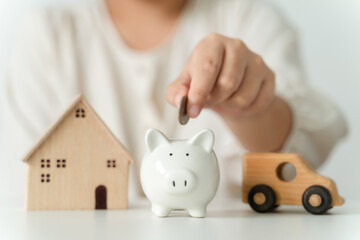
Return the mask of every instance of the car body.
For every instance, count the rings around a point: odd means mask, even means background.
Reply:
[[[291,205],[303,205],[306,210],[314,214],[322,214],[332,207],[344,204],[344,199],[339,196],[336,185],[334,181],[315,172],[311,166],[300,156],[296,154],[278,153],[248,153],[243,156],[243,179],[242,194],[243,202],[249,203],[254,210],[260,212],[267,212],[271,210],[275,207],[282,204]],[[289,180],[285,179],[281,176],[284,165],[293,165],[296,170],[296,174],[293,179]]]

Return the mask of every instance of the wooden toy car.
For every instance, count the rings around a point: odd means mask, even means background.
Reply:
[[[339,196],[335,183],[331,179],[317,174],[307,162],[297,154],[271,153],[249,153],[244,155],[243,160],[243,175],[242,198],[243,202],[249,203],[253,210],[262,213],[270,211],[279,205],[283,204],[294,205],[303,205],[306,210],[313,214],[322,214],[334,206],[338,206],[344,204],[344,199]],[[295,171],[293,179],[286,179],[282,176],[285,165],[292,165]]]

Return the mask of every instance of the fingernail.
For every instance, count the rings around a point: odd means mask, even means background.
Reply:
[[[175,98],[175,104],[178,109],[180,106],[181,101],[183,97],[183,94],[177,94]]]
[[[192,105],[189,110],[188,113],[189,116],[193,118],[195,118],[200,114],[201,108],[199,105]]]

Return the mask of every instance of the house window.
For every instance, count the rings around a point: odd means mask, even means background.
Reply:
[[[76,111],[76,115],[75,113],[76,118],[85,118],[86,114],[84,109],[82,108],[78,108]]]
[[[41,168],[50,168],[51,166],[50,159],[41,159]]]
[[[41,174],[41,183],[49,183],[50,181],[50,174]]]
[[[107,160],[107,167],[110,168],[116,168],[116,160]]]
[[[66,159],[57,159],[56,164],[57,164],[57,168],[66,168]]]

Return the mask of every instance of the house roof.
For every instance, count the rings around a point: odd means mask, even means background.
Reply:
[[[79,94],[75,99],[70,105],[58,119],[49,129],[38,141],[35,145],[23,159],[24,163],[25,161],[26,163],[48,138],[66,118],[74,109],[79,103],[83,103],[86,108],[88,108],[95,118],[98,121],[104,126],[104,130],[108,132],[114,139],[118,146],[120,148],[124,155],[125,160],[126,160],[131,163],[134,163],[133,159],[128,151],[115,136],[106,125],[89,104],[86,100],[82,94]]]

